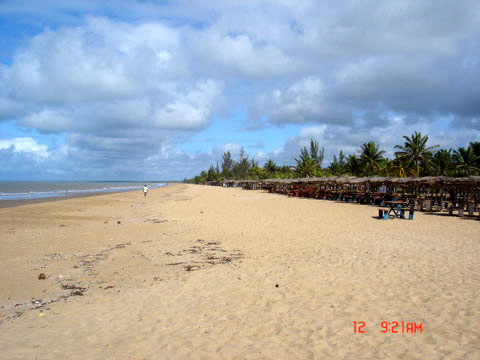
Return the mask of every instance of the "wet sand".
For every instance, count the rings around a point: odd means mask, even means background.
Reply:
[[[293,198],[257,191],[180,184],[150,191],[146,200],[140,191],[39,203],[0,209],[0,359],[328,359],[478,359],[480,355],[480,220],[415,213],[415,220],[376,220],[376,207],[319,200]],[[393,332],[382,333],[381,321],[393,322],[416,323],[417,331]],[[365,333],[354,333],[353,321],[365,323]],[[37,279],[42,272],[46,280]]]
[[[73,199],[78,198],[89,197],[93,196],[106,195],[103,193],[95,193],[91,194],[82,194],[66,196],[53,197],[39,198],[32,199],[0,200],[0,208],[6,208],[32,204],[36,204],[48,202],[53,202]]]

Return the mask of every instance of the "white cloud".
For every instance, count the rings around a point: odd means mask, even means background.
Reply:
[[[319,125],[321,126],[305,127],[301,128],[299,134],[300,137],[304,138],[313,137],[317,138],[319,137],[323,137],[327,129],[327,125]]]
[[[258,119],[266,115],[267,121],[274,124],[297,123],[349,123],[352,119],[352,109],[349,107],[339,107],[335,106],[330,98],[330,90],[318,76],[302,78],[286,87],[275,89],[268,94],[259,96],[257,101],[251,109],[250,113]]]
[[[264,78],[288,72],[299,63],[282,49],[267,41],[260,41],[256,43],[248,33],[223,33],[222,29],[215,26],[204,32],[192,31],[187,33],[188,45],[192,58],[199,62],[202,71],[209,75],[218,74],[222,76],[243,76],[255,78]]]
[[[32,113],[23,117],[20,121],[21,125],[25,126],[29,126],[45,132],[61,132],[65,131],[72,130],[72,123],[69,117],[69,114],[61,110],[58,110],[45,108],[36,113]]]
[[[153,119],[153,125],[160,128],[171,129],[178,129],[189,130],[202,128],[207,125],[212,113],[214,102],[220,93],[220,85],[214,81],[210,80],[198,84],[197,88],[184,95],[178,95],[174,101],[167,104],[162,108],[154,112]]]
[[[241,147],[241,146],[236,143],[232,142],[228,142],[223,145],[223,151],[226,152],[230,151],[232,154],[236,154],[240,151]]]
[[[257,151],[254,157],[255,157],[256,160],[261,161],[265,161],[267,158],[268,154],[266,152],[262,151]]]
[[[44,159],[49,157],[48,146],[39,144],[33,139],[28,137],[24,137],[22,138],[15,138],[7,140],[0,140],[0,150],[5,149],[12,149],[14,153],[24,153],[30,155],[32,155],[36,158],[40,159]]]
[[[89,17],[83,26],[75,27],[65,27],[55,31],[47,30],[33,38],[30,43],[16,54],[7,75],[12,88],[11,93],[13,98],[25,101],[36,101],[57,104],[82,101],[122,99],[142,94],[161,93],[171,86],[168,82],[185,70],[181,65],[182,60],[172,54],[177,53],[178,43],[178,31],[158,23],[135,25],[99,18]]]

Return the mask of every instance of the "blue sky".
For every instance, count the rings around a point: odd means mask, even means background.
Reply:
[[[0,3],[0,180],[103,180],[181,179],[192,176],[220,160],[224,150],[237,154],[241,147],[261,164],[271,158],[278,163],[292,163],[300,148],[314,138],[325,148],[327,164],[340,150],[353,154],[365,142],[375,140],[391,157],[394,145],[402,143],[402,136],[418,131],[429,135],[429,143],[453,149],[480,139],[480,4],[476,1],[376,1],[370,0],[322,1],[307,0],[231,1],[214,0],[154,1],[35,0],[15,1],[5,0]]]

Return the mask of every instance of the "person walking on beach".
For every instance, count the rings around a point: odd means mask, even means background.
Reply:
[[[147,196],[148,188],[146,184],[143,189],[144,195],[145,198]]]

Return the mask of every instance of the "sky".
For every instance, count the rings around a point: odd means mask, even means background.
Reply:
[[[480,2],[476,0],[356,0],[334,1],[306,0],[103,0],[0,0],[0,180],[180,180],[191,177],[221,160],[223,152],[230,151],[236,157],[241,147],[262,166],[269,158],[280,164],[293,164],[300,148],[315,138],[325,149],[325,167],[339,151],[355,154],[363,143],[374,140],[392,158],[395,144],[403,144],[403,136],[418,131],[429,136],[429,144],[456,149],[480,138]]]

